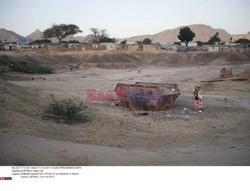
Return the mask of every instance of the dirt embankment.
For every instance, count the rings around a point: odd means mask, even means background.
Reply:
[[[156,66],[175,66],[198,65],[204,65],[212,64],[210,65],[237,64],[242,64],[245,62],[250,61],[250,53],[244,53],[240,54],[232,53],[198,53],[194,52],[186,53],[151,53],[129,52],[101,52],[93,51],[91,52],[79,52],[57,53],[42,54],[34,53],[6,53],[9,55],[15,60],[19,60],[24,61],[28,63],[37,64],[51,67],[55,69],[59,69],[68,68],[71,64],[75,67],[84,68],[96,68],[115,69],[130,68],[138,66],[145,66],[149,65]]]

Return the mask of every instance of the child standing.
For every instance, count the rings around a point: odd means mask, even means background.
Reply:
[[[201,87],[199,86],[195,86],[194,90],[195,89],[193,93],[194,95],[195,100],[194,105],[194,110],[203,110],[202,98],[201,93]]]

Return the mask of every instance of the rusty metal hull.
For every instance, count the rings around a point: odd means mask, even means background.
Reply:
[[[178,88],[177,84],[152,83],[142,82],[137,82],[134,84],[127,84],[117,83],[115,90],[119,95],[120,100],[122,105],[125,107],[137,110],[153,111],[162,110],[166,109],[173,105],[176,100],[180,94],[179,88]]]

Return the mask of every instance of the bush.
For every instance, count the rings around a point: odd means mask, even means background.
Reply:
[[[49,67],[42,66],[30,64],[28,64],[25,62],[15,61],[11,60],[9,56],[5,55],[0,55],[0,65],[9,66],[10,70],[13,71],[26,73],[35,74],[33,73],[42,74],[51,74],[53,73],[53,69]]]
[[[25,62],[16,62],[12,64],[9,67],[11,71],[21,72],[26,73],[35,74],[33,73],[42,74],[51,74],[53,73],[53,69],[49,67],[47,67],[36,65],[28,64]]]
[[[83,104],[81,103],[78,105],[75,104],[72,99],[69,99],[60,101],[56,101],[52,95],[52,99],[53,101],[49,106],[45,113],[45,117],[54,119],[57,122],[61,122],[61,121],[67,124],[75,124],[82,123],[90,121],[89,120],[88,116],[87,116],[82,113],[81,113],[84,109],[85,108]]]
[[[8,66],[12,63],[10,59],[9,60],[10,57],[4,54],[2,55],[0,55],[0,65]]]
[[[250,43],[250,41],[249,40],[244,38],[241,38],[236,41],[234,42],[236,43],[240,43],[245,44]]]
[[[143,44],[150,45],[152,42],[152,40],[148,38],[145,38],[142,42]]]

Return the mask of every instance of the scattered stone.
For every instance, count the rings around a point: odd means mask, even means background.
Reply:
[[[124,125],[122,124],[127,122],[128,121],[123,121],[119,123],[121,124],[119,125]]]
[[[137,116],[148,116],[150,114],[147,112],[135,112],[134,115]]]

